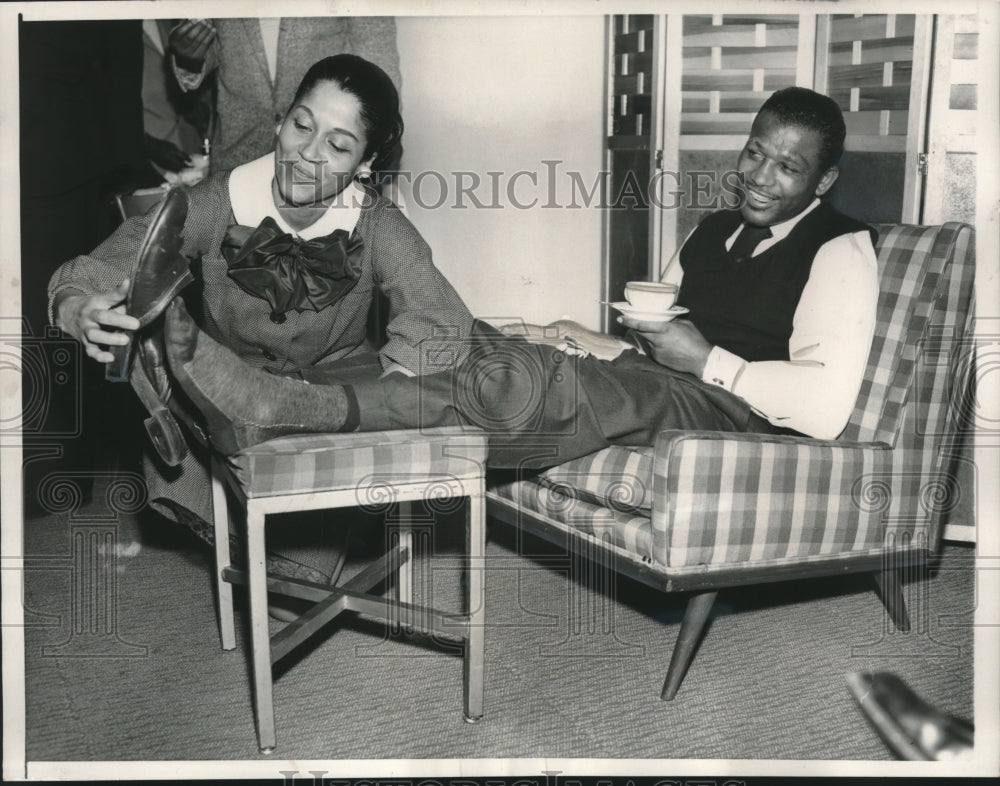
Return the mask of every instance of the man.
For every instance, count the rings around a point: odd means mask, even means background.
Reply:
[[[870,230],[818,200],[834,183],[846,133],[841,112],[833,100],[803,88],[788,88],[772,95],[759,111],[737,165],[744,178],[743,208],[712,214],[689,236],[665,276],[680,283],[678,303],[690,309],[686,317],[664,324],[621,319],[640,339],[642,350],[627,349],[611,360],[570,356],[554,347],[503,335],[479,322],[467,359],[457,370],[414,377],[391,375],[376,382],[342,386],[307,385],[255,371],[200,331],[178,302],[168,309],[164,336],[171,370],[184,392],[204,416],[214,448],[227,454],[283,434],[424,427],[454,424],[474,425],[489,431],[491,467],[545,467],[613,445],[651,444],[662,429],[707,429],[740,432],[791,432],[832,439],[844,428],[857,396],[871,342],[877,298],[876,262]]]

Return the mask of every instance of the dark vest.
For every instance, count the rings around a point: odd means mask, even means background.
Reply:
[[[865,230],[870,231],[873,245],[878,235],[873,228],[840,213],[823,202],[798,222],[786,238],[749,260],[737,264],[729,256],[724,243],[742,223],[739,210],[715,212],[702,221],[682,248],[680,256],[683,277],[677,303],[691,310],[688,317],[711,344],[717,345],[749,361],[789,359],[788,342],[792,332],[794,314],[818,250],[826,242],[841,235]]]

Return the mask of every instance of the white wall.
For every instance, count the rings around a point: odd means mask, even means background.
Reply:
[[[542,324],[567,315],[592,328],[598,328],[601,260],[601,216],[599,208],[541,208],[545,204],[568,205],[572,199],[567,171],[579,171],[589,189],[602,168],[604,17],[536,17],[492,17],[440,18],[397,17],[398,43],[403,84],[402,101],[405,124],[402,168],[415,174],[410,184],[404,180],[399,187],[407,214],[434,250],[435,262],[477,316],[487,318],[522,317]],[[477,208],[469,196],[459,197],[455,172],[477,173],[482,182],[473,192],[484,205],[499,204],[499,209]],[[518,209],[508,196],[512,175],[521,170],[535,173],[537,187],[526,174],[513,181],[513,199],[523,205],[538,200],[534,209]],[[427,171],[438,172],[445,178],[447,201],[440,208],[441,179]],[[560,160],[552,178],[545,160]],[[549,199],[550,184],[556,186],[556,200]],[[499,199],[493,199],[494,181],[499,185]],[[465,185],[473,183],[471,175],[462,177]]]

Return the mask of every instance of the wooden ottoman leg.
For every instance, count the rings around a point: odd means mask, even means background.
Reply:
[[[664,685],[661,694],[661,699],[666,700],[673,699],[692,659],[702,631],[708,619],[713,604],[718,592],[711,591],[695,594],[690,598],[673,653]]]
[[[212,486],[214,529],[214,546],[216,573],[215,578],[221,642],[223,650],[232,650],[236,647],[235,639],[232,585],[222,577],[223,570],[231,565],[230,538],[230,527],[225,485],[213,466],[212,473]]]
[[[397,598],[404,603],[413,603],[413,564],[414,560],[412,531],[411,524],[413,520],[412,510],[414,503],[410,501],[398,502],[398,545],[401,550],[406,549],[408,556],[407,560],[399,566],[397,577]]]
[[[252,667],[254,684],[254,695],[259,747],[262,753],[272,753],[276,743],[272,689],[272,669],[268,621],[265,543],[265,514],[257,509],[252,499],[247,499],[247,571],[251,634]]]
[[[485,618],[485,502],[483,488],[469,495],[466,547],[467,555],[467,606],[468,626],[464,657],[464,716],[466,721],[475,722],[482,718],[484,711]]]

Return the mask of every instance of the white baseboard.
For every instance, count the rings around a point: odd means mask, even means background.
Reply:
[[[948,523],[945,527],[943,535],[943,539],[949,541],[976,542],[976,528],[974,524]]]

